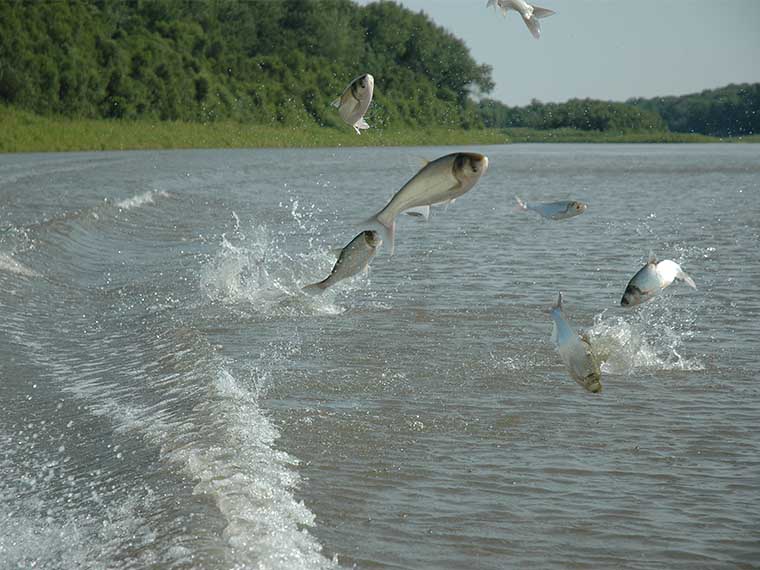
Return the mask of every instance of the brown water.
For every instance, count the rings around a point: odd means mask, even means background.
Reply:
[[[0,567],[85,568],[514,568],[755,568],[760,560],[760,457],[757,333],[760,273],[760,148],[756,145],[517,145],[471,149],[488,154],[492,166],[476,188],[446,210],[435,209],[431,221],[400,220],[394,258],[381,251],[369,273],[315,298],[300,295],[300,286],[325,276],[334,262],[328,250],[346,243],[360,230],[353,225],[371,214],[413,173],[408,156],[437,157],[451,148],[207,151],[0,156],[0,354],[4,404],[0,418]],[[560,289],[565,295],[565,316],[605,358],[601,395],[588,394],[567,375],[549,339],[552,320],[544,313]],[[676,283],[651,303],[626,311],[617,306],[626,284],[650,252],[677,261],[696,280],[698,291]],[[515,193],[528,200],[578,199],[590,203],[586,214],[560,223],[513,211]]]

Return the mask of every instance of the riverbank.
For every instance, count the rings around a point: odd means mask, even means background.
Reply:
[[[721,139],[704,135],[662,132],[618,133],[574,130],[490,129],[466,130],[440,127],[425,129],[371,129],[358,136],[348,126],[343,130],[312,125],[303,127],[257,125],[231,122],[195,123],[180,122],[73,119],[61,117],[45,117],[0,105],[0,152],[23,152],[213,148],[273,148],[296,147],[465,145],[554,142],[582,143],[669,143],[739,141],[746,142],[760,142],[760,135],[741,139]]]

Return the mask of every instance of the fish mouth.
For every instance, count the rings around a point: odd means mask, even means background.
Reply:
[[[370,74],[365,74],[360,77],[358,82],[361,88],[366,89],[373,88],[374,84],[374,77]]]
[[[373,230],[368,230],[364,232],[365,241],[369,246],[374,248],[378,247],[382,244],[382,240],[377,232]]]
[[[589,392],[594,393],[600,393],[602,390],[602,386],[600,381],[598,380],[594,380],[586,384],[586,388]]]
[[[466,152],[464,153],[460,153],[460,155],[469,159],[473,172],[474,173],[481,172],[479,173],[484,174],[487,169],[489,165],[489,160],[487,156],[477,153],[470,153]]]

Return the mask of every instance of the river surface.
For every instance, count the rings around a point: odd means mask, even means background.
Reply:
[[[760,145],[535,145],[485,147],[245,150],[0,155],[0,568],[93,569],[499,569],[511,568],[722,569],[760,568]],[[429,222],[402,215],[397,226],[395,256],[382,249],[368,271],[317,296],[303,294],[300,287],[325,278],[334,263],[332,249],[346,245],[419,166],[418,157],[434,159],[456,149],[488,154],[491,166],[477,186],[446,209],[437,206]],[[590,394],[569,377],[551,341],[550,308],[561,289],[566,318],[604,359],[601,394]],[[680,263],[699,289],[677,282],[652,301],[630,310],[618,306],[627,283],[650,253]],[[590,204],[585,214],[554,222],[514,210],[516,194],[529,201],[579,199]]]

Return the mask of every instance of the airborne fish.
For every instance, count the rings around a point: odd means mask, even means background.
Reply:
[[[582,202],[576,201],[564,201],[548,202],[544,203],[540,202],[525,202],[515,195],[517,203],[516,210],[525,212],[529,211],[533,211],[545,218],[555,220],[560,220],[570,218],[581,214],[587,209],[588,205]]]
[[[394,252],[395,220],[400,213],[410,210],[420,213],[426,217],[430,206],[443,203],[448,204],[472,189],[488,167],[488,157],[477,153],[460,152],[446,155],[428,163],[421,169],[395,194],[384,208],[366,223],[376,222],[382,225],[386,233],[391,256]]]
[[[331,105],[337,108],[340,116],[342,120],[354,128],[357,134],[361,134],[361,129],[367,129],[370,127],[363,118],[372,100],[374,84],[374,77],[370,74],[365,74],[353,79],[343,92],[341,96],[333,101]]]
[[[304,291],[317,294],[321,293],[329,287],[362,271],[366,271],[370,262],[375,255],[382,242],[377,233],[371,229],[360,233],[347,245],[340,252],[338,258],[329,276],[320,282],[309,285],[303,288]]]
[[[529,4],[524,0],[488,0],[487,6],[497,6],[505,17],[510,9],[517,11],[522,16],[523,20],[536,40],[540,38],[540,19],[553,15],[555,11]]]
[[[649,259],[645,266],[640,269],[629,282],[620,303],[624,307],[634,306],[649,300],[677,280],[685,282],[694,289],[698,288],[691,277],[683,271],[679,264],[671,260],[663,260],[658,262],[654,254],[650,252]]]
[[[555,344],[561,359],[567,368],[572,378],[587,390],[593,393],[602,392],[600,367],[592,352],[591,346],[587,339],[578,335],[565,320],[562,314],[562,293],[560,292],[556,304],[548,311],[553,320],[552,340]]]

